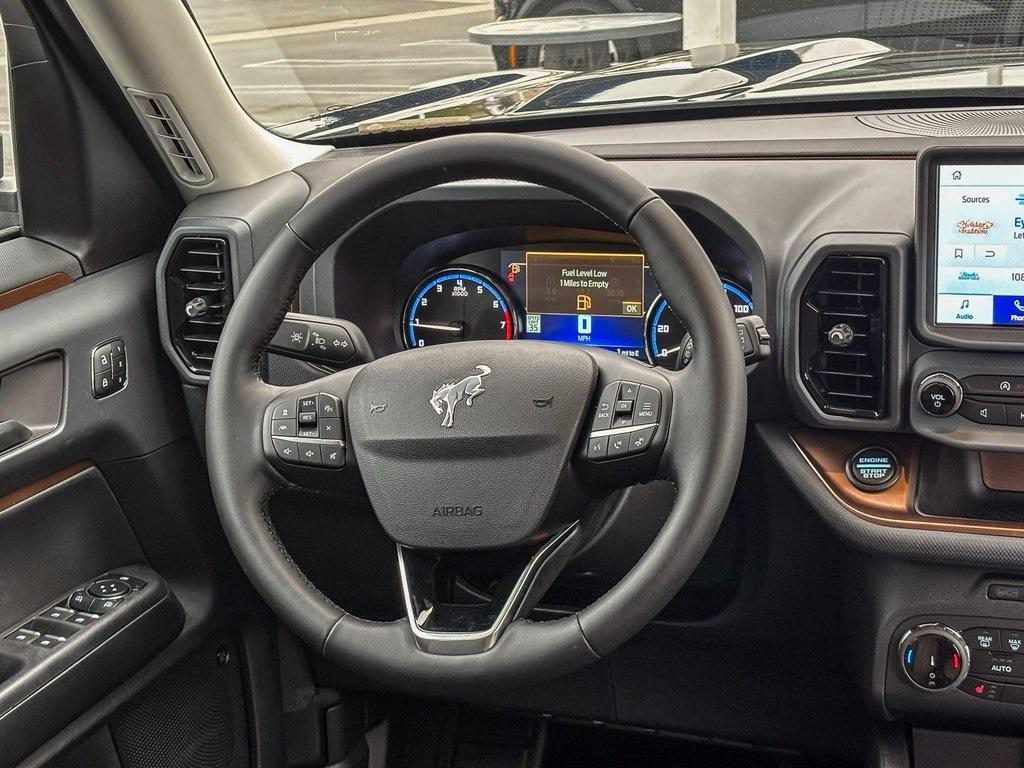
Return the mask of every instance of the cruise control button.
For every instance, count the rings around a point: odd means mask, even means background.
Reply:
[[[634,410],[633,419],[633,424],[638,425],[653,424],[657,423],[659,417],[661,398],[661,394],[656,388],[645,385],[641,385]]]
[[[313,412],[300,412],[298,415],[298,424],[301,426],[309,426],[317,424],[317,414],[314,410]]]
[[[319,438],[324,439],[338,440],[342,439],[341,420],[338,418],[322,418],[319,423]]]
[[[963,636],[970,648],[975,650],[994,651],[1000,650],[1000,637],[998,629],[990,628],[974,628],[964,632]]]
[[[296,403],[295,399],[291,399],[291,400],[277,404],[274,409],[272,417],[274,420],[283,419],[296,419]]]
[[[345,448],[341,445],[321,445],[321,457],[323,466],[329,468],[335,468],[344,467],[346,462],[345,455]]]
[[[271,433],[273,436],[286,437],[294,437],[297,433],[296,421],[292,419],[273,419]]]
[[[293,441],[274,438],[272,441],[278,457],[287,462],[294,463],[299,463],[299,458],[298,443]]]
[[[317,397],[317,402],[318,416],[322,418],[340,418],[341,414],[340,409],[340,402],[338,398],[331,394],[321,393]]]
[[[612,419],[615,402],[618,401],[619,383],[615,382],[606,386],[603,391],[600,399],[598,402],[592,426],[592,431],[600,431],[610,428]]]
[[[607,455],[610,457],[623,456],[628,453],[630,444],[629,440],[630,436],[629,433],[608,436],[608,451]]]
[[[652,425],[632,432],[628,433],[629,443],[626,453],[633,454],[640,453],[647,450],[653,437],[656,427]]]
[[[980,402],[969,399],[964,399],[959,408],[958,413],[968,419],[977,423],[985,424],[1000,425],[1006,424],[1006,410],[1002,404]]]
[[[315,413],[317,410],[317,394],[301,397],[298,401],[298,413],[311,412]]]
[[[587,458],[593,460],[597,460],[605,458],[608,452],[608,436],[594,437],[589,438],[587,448]]]
[[[297,437],[302,438],[316,438],[320,437],[318,428],[315,426],[310,427],[302,427],[298,430]]]
[[[322,462],[321,455],[321,447],[318,443],[302,442],[297,442],[298,452],[298,459],[301,464],[313,466],[320,466]]]

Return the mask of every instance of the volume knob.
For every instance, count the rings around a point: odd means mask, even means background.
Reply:
[[[935,623],[920,625],[910,630],[904,635],[899,644],[900,666],[907,677],[915,686],[928,691],[937,691],[958,685],[966,677],[970,662],[969,650],[961,635],[949,627]]]

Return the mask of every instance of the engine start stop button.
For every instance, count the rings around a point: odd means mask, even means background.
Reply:
[[[898,460],[891,450],[878,446],[860,449],[847,460],[846,473],[851,482],[859,489],[870,492],[880,492],[890,487],[899,479],[900,467]]]

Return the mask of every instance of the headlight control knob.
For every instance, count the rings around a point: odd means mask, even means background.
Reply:
[[[951,415],[959,408],[963,398],[963,390],[957,379],[947,373],[935,373],[923,378],[918,387],[918,396],[920,404],[924,411],[933,416],[944,417]]]
[[[969,648],[958,632],[944,625],[935,623],[920,625],[908,631],[901,640],[899,646],[899,663],[906,676],[915,686],[928,691],[936,691],[956,686],[966,677],[970,663]]]

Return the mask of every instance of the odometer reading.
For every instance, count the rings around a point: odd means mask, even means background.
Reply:
[[[509,299],[497,281],[481,272],[460,268],[449,268],[428,277],[413,293],[403,315],[404,341],[409,348],[469,340],[510,340],[516,336],[516,323]]]

